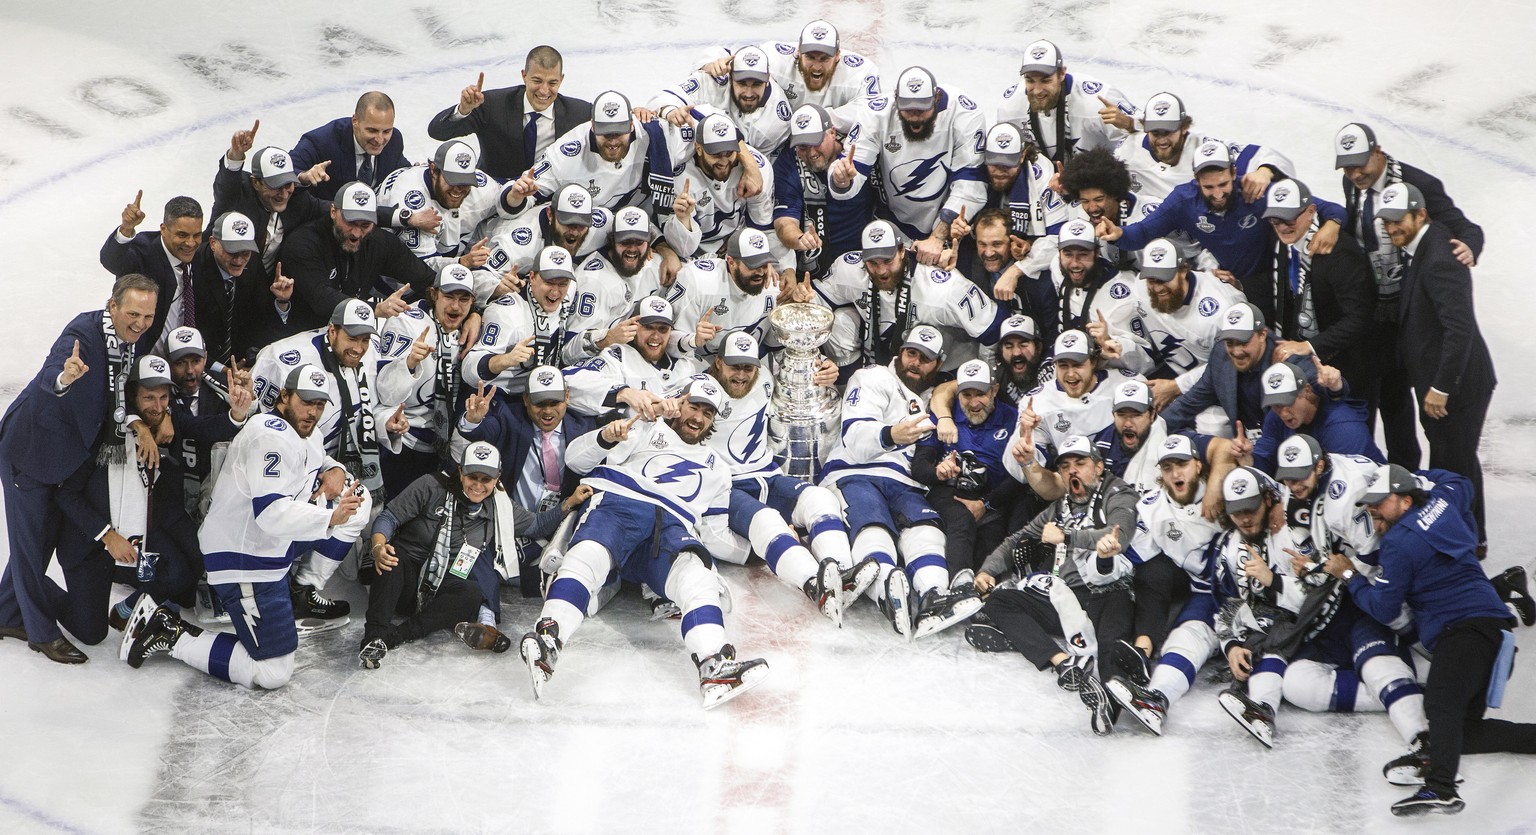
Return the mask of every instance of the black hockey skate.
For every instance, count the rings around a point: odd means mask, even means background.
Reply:
[[[1414,795],[1392,804],[1391,811],[1395,816],[1404,817],[1420,816],[1432,813],[1447,814],[1457,814],[1465,808],[1465,802],[1454,792],[1443,794],[1427,788],[1422,788]]]
[[[358,654],[360,665],[363,669],[378,669],[388,650],[388,646],[383,638],[375,638],[364,643]]]
[[[466,645],[472,649],[484,651],[488,650],[494,653],[504,653],[511,647],[511,639],[493,626],[476,622],[459,622],[454,629],[454,634]]]
[[[300,620],[311,618],[330,621],[349,616],[351,604],[343,600],[333,600],[323,597],[317,589],[306,584],[300,584],[294,576],[290,576],[289,583],[295,619]]]
[[[1428,742],[1428,731],[1421,731],[1411,743],[1409,752],[1387,763],[1383,768],[1383,775],[1390,784],[1401,786],[1422,786],[1425,782],[1429,767]],[[1464,779],[1458,774],[1456,780],[1459,785]]]
[[[1116,706],[1097,677],[1091,671],[1094,661],[1091,656],[1070,656],[1054,667],[1058,675],[1057,684],[1064,690],[1077,693],[1083,704],[1089,709],[1092,731],[1098,735],[1107,735],[1112,733],[1117,711]]]
[[[1166,696],[1160,691],[1149,689],[1125,675],[1115,675],[1104,683],[1104,688],[1119,705],[1126,710],[1145,727],[1156,735],[1161,736],[1169,705]]]
[[[1150,666],[1148,657],[1132,644],[1122,639],[1117,639],[1101,649],[1108,651],[1111,663],[1125,678],[1142,688],[1146,688],[1150,681]]]
[[[536,625],[534,630],[525,634],[520,641],[520,655],[527,666],[536,701],[540,696],[542,687],[550,680],[563,643],[558,636],[558,626],[552,618],[542,618]]]
[[[1218,695],[1218,702],[1226,711],[1232,717],[1267,748],[1273,748],[1275,732],[1275,713],[1274,708],[1264,703],[1254,701],[1235,685]]]
[[[983,602],[974,589],[944,593],[937,589],[930,589],[923,597],[917,609],[914,632],[914,638],[921,638],[943,630],[970,617],[982,608]]]
[[[820,612],[830,619],[839,629],[842,625],[842,614],[845,607],[842,577],[835,559],[829,558],[821,561],[816,575],[806,581],[802,589],[808,599],[816,605]]]
[[[170,651],[179,639],[188,629],[175,612],[165,606],[157,607],[147,622],[137,631],[126,660],[130,667],[137,669],[141,667],[146,658],[157,653]]]
[[[867,557],[857,564],[850,568],[841,572],[841,579],[843,591],[842,600],[845,609],[853,604],[874,582],[878,575],[879,567],[878,561],[872,557]]]
[[[127,661],[134,643],[143,627],[149,623],[158,607],[148,594],[141,595],[123,628],[123,636],[119,650],[119,660]]]
[[[904,570],[895,567],[887,574],[884,584],[884,593],[879,600],[880,609],[889,619],[894,630],[909,641],[913,640],[913,628],[910,584]]]
[[[1529,591],[1526,570],[1520,566],[1515,566],[1504,571],[1491,580],[1501,599],[1518,616],[1523,624],[1528,627],[1536,623],[1536,600],[1532,599]]]
[[[736,660],[734,646],[725,643],[719,653],[701,659],[692,655],[700,676],[700,687],[704,709],[711,709],[747,691],[765,679],[769,672],[768,663],[763,659]]]

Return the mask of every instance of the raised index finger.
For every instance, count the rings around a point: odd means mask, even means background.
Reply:
[[[431,328],[430,326],[425,326],[417,338],[417,343],[425,343],[426,339]]]
[[[137,193],[134,202],[133,200],[133,205],[135,209],[140,209],[143,192],[141,188]]]
[[[484,72],[480,72],[475,86],[476,90],[479,91],[483,89]]]
[[[80,343],[78,339],[74,340],[74,345],[72,354],[72,358],[79,359],[80,347]]]
[[[253,140],[254,137],[259,128],[259,118],[253,121],[253,126],[250,132]]]

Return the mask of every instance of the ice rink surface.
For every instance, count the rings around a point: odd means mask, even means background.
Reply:
[[[839,632],[761,567],[725,569],[736,600],[727,625],[742,654],[768,657],[774,672],[760,689],[708,715],[699,709],[695,674],[672,623],[652,623],[639,600],[619,598],[572,639],[543,702],[534,703],[516,655],[473,655],[444,635],[394,651],[379,671],[361,671],[354,660],[360,625],[303,642],[293,683],[276,693],[247,693],[162,657],[133,672],[104,643],[81,668],[52,665],[16,641],[0,641],[0,832],[913,832],[1536,832],[1536,760],[1500,755],[1463,759],[1467,811],[1457,818],[1400,823],[1386,809],[1407,791],[1384,784],[1379,767],[1403,748],[1383,715],[1311,715],[1283,706],[1276,749],[1265,752],[1216,706],[1216,685],[1201,684],[1175,708],[1160,740],[1123,718],[1113,738],[1093,737],[1082,705],[1017,656],[980,656],[954,631],[906,646],[864,602]],[[778,3],[578,0],[556,3],[379,2],[343,8],[291,2],[239,6],[10,0],[0,7],[0,228],[9,256],[0,267],[9,307],[0,395],[7,402],[32,375],[59,328],[78,311],[101,306],[111,282],[96,253],[139,188],[152,224],[166,198],[186,193],[208,204],[213,173],[231,133],[261,119],[258,143],[290,147],[302,131],[349,112],[359,92],[378,87],[394,96],[409,158],[430,156],[425,122],[485,70],[487,88],[513,85],[528,47],[551,42],[566,54],[566,92],[588,98],[613,85],[638,102],[687,72],[708,46],[793,38],[806,20],[826,16],[890,78],[916,62],[990,109],[1015,78],[1021,47],[1038,36],[1057,41],[1072,72],[1112,82],[1139,103],[1164,88],[1180,95],[1201,129],[1230,140],[1271,143],[1293,158],[1320,197],[1340,198],[1329,142],[1336,128],[1357,117],[1372,124],[1388,152],[1436,174],[1489,238],[1475,274],[1480,320],[1502,378],[1485,435],[1493,571],[1531,558],[1516,536],[1536,494],[1536,375],[1529,363],[1534,288],[1520,259],[1536,172],[1536,8],[1529,3],[1301,2],[1268,5],[1077,0],[878,0]],[[1502,717],[1536,722],[1536,669],[1520,663]],[[534,602],[505,598],[507,629],[525,630],[537,616]]]

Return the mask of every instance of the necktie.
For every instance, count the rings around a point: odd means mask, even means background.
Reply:
[[[191,276],[188,265],[181,263],[178,267],[180,279],[181,297],[181,307],[182,325],[196,328],[196,315]]]
[[[558,493],[560,489],[560,469],[552,431],[542,434],[542,467],[545,486],[548,491]]]
[[[364,158],[358,173],[359,180],[371,188],[375,186],[374,179],[375,167],[372,155],[364,154]]]
[[[523,142],[525,150],[525,157],[531,165],[537,153],[537,128],[539,113],[533,111],[529,116],[523,132]]]
[[[1297,249],[1294,247],[1289,248],[1288,257],[1289,264],[1288,269],[1290,290],[1293,295],[1299,292],[1299,274],[1300,258]]]
[[[1371,253],[1377,251],[1378,245],[1374,224],[1374,191],[1366,188],[1364,208],[1361,214],[1361,241],[1366,252]]]
[[[279,213],[272,212],[265,233],[265,239],[261,244],[261,256],[264,267],[270,271],[276,262],[277,255],[279,246],[283,237],[283,230]]]
[[[232,354],[232,336],[235,301],[235,280],[231,277],[226,277],[224,283],[226,292],[225,313],[225,330],[221,341],[216,347],[217,352],[215,356],[226,358]]]

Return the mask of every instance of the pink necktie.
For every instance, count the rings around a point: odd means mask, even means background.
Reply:
[[[542,440],[542,466],[545,484],[547,490],[558,493],[560,489],[560,469],[554,440],[553,432],[543,433]]]

